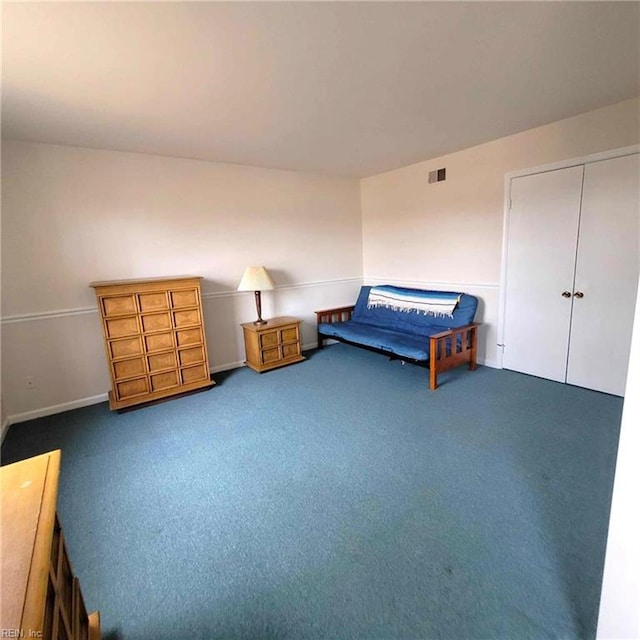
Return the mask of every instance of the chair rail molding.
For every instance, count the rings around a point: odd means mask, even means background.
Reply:
[[[89,307],[80,307],[71,309],[57,310],[20,314],[5,316],[0,319],[0,323],[4,325],[42,320],[46,320],[67,317],[92,314],[97,313],[97,308]]]
[[[25,322],[53,319],[98,313],[97,307],[79,307],[67,309],[46,311],[9,315],[0,318],[0,324],[4,325]],[[362,277],[351,277],[345,278],[289,284],[287,285],[277,285],[275,290],[292,290],[324,286],[330,286],[338,284],[357,283],[362,283]],[[244,295],[244,292],[240,292],[236,290],[225,290],[214,292],[202,292],[201,296],[203,300],[210,299],[235,297]]]
[[[497,289],[500,287],[500,283],[457,282],[439,282],[423,280],[413,280],[386,278],[375,276],[368,276],[364,278],[365,282],[371,284],[390,284],[400,286],[422,288],[451,288],[454,290],[458,290],[462,288]]]

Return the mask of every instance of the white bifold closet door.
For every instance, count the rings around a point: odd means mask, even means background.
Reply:
[[[583,166],[515,178],[511,182],[511,203],[508,232],[503,367],[565,383],[571,318],[576,246],[579,224]]]
[[[640,156],[633,155],[585,165],[585,171],[576,266],[575,287],[567,373],[568,383],[618,395],[624,394],[630,349],[640,264]]]
[[[619,395],[624,393],[639,270],[640,222],[639,188],[640,166],[637,154],[512,179],[507,246],[506,295],[503,366],[508,369]]]

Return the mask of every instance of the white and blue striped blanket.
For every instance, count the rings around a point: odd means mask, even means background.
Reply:
[[[409,312],[414,311],[419,314],[448,317],[452,317],[455,308],[459,301],[462,294],[458,293],[433,291],[425,291],[396,287],[389,285],[372,287],[368,295],[367,308],[383,307],[398,311]]]

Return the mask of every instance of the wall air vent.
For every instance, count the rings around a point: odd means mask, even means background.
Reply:
[[[432,183],[439,182],[446,180],[446,168],[443,168],[432,171],[430,171],[428,175],[428,183]]]

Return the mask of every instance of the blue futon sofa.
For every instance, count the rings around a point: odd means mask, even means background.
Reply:
[[[322,349],[324,338],[330,338],[372,349],[403,360],[428,364],[430,371],[430,389],[434,390],[438,387],[437,374],[459,365],[467,363],[472,371],[476,369],[478,323],[473,322],[478,303],[477,297],[462,293],[433,291],[387,285],[362,287],[355,305],[316,311],[317,323],[318,347]]]

